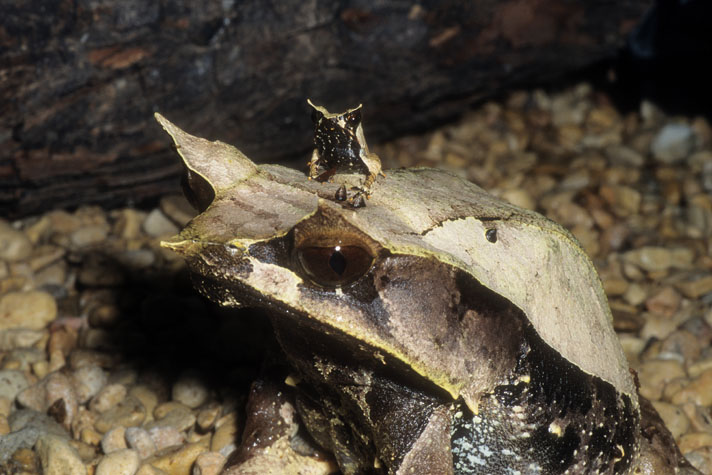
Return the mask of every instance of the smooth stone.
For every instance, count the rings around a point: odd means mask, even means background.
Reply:
[[[95,307],[89,312],[89,323],[91,327],[108,328],[115,326],[120,321],[121,313],[117,306],[110,304],[103,304]]]
[[[119,450],[123,450],[127,448],[127,443],[125,438],[126,428],[122,426],[113,428],[106,432],[101,439],[101,447],[104,454],[109,454]]]
[[[635,306],[642,304],[645,300],[647,296],[647,292],[640,284],[636,283],[631,283],[623,294],[623,299],[629,304]]]
[[[198,443],[188,444],[163,454],[157,455],[147,460],[147,462],[159,469],[164,471],[170,475],[191,475],[191,470],[194,463],[200,454],[208,451],[206,442],[196,442]]]
[[[153,455],[157,451],[157,447],[150,434],[145,429],[136,427],[131,427],[126,429],[125,438],[129,446],[137,452],[140,459],[145,459]]]
[[[651,152],[653,156],[658,162],[666,164],[672,164],[680,161],[689,155],[694,145],[694,133],[691,127],[685,124],[666,124],[658,133],[654,138],[651,144]]]
[[[124,240],[132,240],[140,238],[142,233],[141,226],[146,217],[146,213],[128,208],[126,209],[118,210],[115,215],[116,220],[112,232]]]
[[[18,450],[25,448],[29,449],[33,447],[39,437],[48,434],[54,434],[60,437],[68,438],[68,434],[56,421],[46,414],[26,409],[18,409],[8,416],[8,421],[10,428],[10,433],[0,438],[0,464],[2,464],[7,460]]]
[[[40,330],[47,326],[47,324],[55,319],[57,315],[57,305],[55,300],[49,293],[42,291],[25,291],[23,292],[11,292],[0,297],[0,330],[4,330],[14,328],[21,328],[33,330]]]
[[[68,355],[76,346],[78,337],[77,332],[74,328],[64,325],[51,330],[47,349],[50,354],[57,351],[61,352],[64,355]]]
[[[202,405],[208,399],[208,390],[197,372],[187,372],[180,377],[173,386],[172,391],[172,396],[174,400],[179,402],[190,408],[196,408]]]
[[[124,400],[128,392],[126,387],[121,384],[110,384],[103,387],[94,397],[91,401],[89,406],[91,410],[101,413],[105,412],[116,406],[122,401]]]
[[[77,396],[79,402],[83,404],[96,395],[106,384],[108,379],[108,375],[100,366],[88,365],[75,369],[72,373],[72,378]]]
[[[44,412],[55,406],[55,419],[67,428],[71,427],[71,423],[78,410],[78,402],[70,379],[64,374],[60,372],[54,372],[49,374],[39,382],[25,389],[17,395],[17,402],[24,407],[30,408],[39,412]]]
[[[145,464],[141,465],[135,475],[166,475],[166,472],[155,467],[147,463],[143,463]]]
[[[12,349],[6,353],[2,361],[3,369],[12,369],[26,371],[30,371],[32,366],[36,363],[42,361],[46,361],[46,355],[45,351],[33,347],[27,348],[21,347]],[[41,343],[42,338],[40,340]]]
[[[673,254],[671,250],[667,248],[661,247],[647,246],[629,251],[623,254],[623,259],[628,262],[634,264],[640,268],[648,272],[657,271],[662,271],[667,270],[673,266]]]
[[[120,263],[127,267],[135,269],[143,269],[149,267],[155,263],[156,257],[153,251],[149,249],[136,249],[134,250],[128,250],[121,253],[116,256]]]
[[[158,452],[169,447],[173,447],[185,443],[185,438],[182,432],[173,427],[167,426],[157,426],[146,429],[155,445]]]
[[[685,453],[705,447],[712,447],[712,434],[705,432],[695,432],[682,435],[677,443],[681,451],[684,455]]]
[[[208,406],[200,410],[196,418],[196,423],[201,432],[206,432],[212,428],[216,422],[219,415],[222,409],[220,405],[216,404],[209,404]]]
[[[112,428],[120,425],[126,427],[131,427],[138,426],[142,424],[146,416],[145,409],[138,399],[128,396],[116,406],[110,409],[99,416],[95,423],[95,429],[103,434]]]
[[[11,225],[0,219],[0,261],[14,262],[26,259],[32,254],[32,243],[24,232],[14,229]]]
[[[638,213],[641,205],[642,195],[635,189],[631,187],[620,185],[602,185],[599,191],[604,200],[608,202],[614,214],[619,217],[628,217]]]
[[[134,475],[139,467],[140,460],[136,450],[125,449],[110,453],[102,458],[96,468],[95,475]]]
[[[663,420],[666,426],[676,440],[690,429],[690,420],[682,409],[670,403],[659,401],[651,401],[654,407]]]
[[[709,409],[698,406],[693,403],[687,403],[682,406],[682,409],[688,417],[692,431],[697,432],[701,432],[712,433],[712,420],[710,420],[710,416]]]
[[[17,395],[19,393],[25,389],[30,385],[23,371],[11,370],[0,370],[0,397],[4,397],[11,401],[13,401]]]
[[[515,205],[523,208],[532,210],[536,208],[536,201],[532,197],[530,193],[525,190],[521,189],[512,189],[504,192],[501,197],[505,200]]]
[[[153,209],[148,215],[143,222],[142,226],[144,231],[150,236],[155,237],[169,236],[177,234],[179,230],[177,226],[158,209]]]
[[[146,426],[147,430],[153,427],[169,426],[173,427],[180,431],[184,431],[192,428],[195,423],[196,417],[193,413],[190,408],[176,401],[170,401],[161,404],[156,407],[153,413],[155,420]]]
[[[221,452],[224,456],[226,447],[231,452],[234,447],[237,440],[238,430],[237,415],[233,412],[222,417],[216,424],[216,428],[211,441],[211,451],[216,452]]]
[[[221,472],[227,460],[223,455],[217,452],[204,452],[198,456],[193,467],[192,475],[220,475]]]
[[[10,433],[10,428],[8,420],[6,415],[0,415],[0,436],[4,436]]]
[[[106,240],[109,230],[107,226],[98,224],[96,225],[84,226],[71,233],[70,237],[70,241],[73,246],[80,248],[96,245]]]
[[[49,434],[46,434],[39,438],[35,446],[36,451],[39,456],[44,475],[85,475],[87,471],[77,451],[64,438]]]
[[[9,416],[12,408],[13,408],[13,400],[9,398],[4,396],[0,396],[0,415],[3,416]]]
[[[693,280],[676,284],[675,287],[686,297],[692,299],[697,299],[709,293],[712,293],[712,275]]]
[[[671,399],[672,404],[681,405],[690,402],[703,406],[708,406],[712,405],[712,370],[707,370],[694,379],[681,390],[676,393]]]
[[[678,378],[686,376],[683,365],[679,361],[673,360],[651,360],[642,364],[638,373],[639,378],[641,385],[639,391],[641,395],[651,400],[660,400],[665,384],[669,381]]]
[[[681,299],[680,294],[671,287],[664,287],[646,300],[645,305],[648,311],[668,317],[670,317],[676,313],[680,307]]]
[[[699,471],[704,474],[708,474],[712,473],[712,447],[705,447],[685,453],[685,458]]]
[[[130,395],[138,399],[146,409],[146,422],[153,420],[153,414],[155,409],[158,404],[158,396],[154,390],[145,385],[139,384],[131,388],[129,392]]]

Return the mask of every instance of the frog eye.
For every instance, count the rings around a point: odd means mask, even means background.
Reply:
[[[317,285],[334,288],[347,285],[355,281],[370,270],[374,260],[369,250],[358,245],[346,245],[320,246],[304,245],[296,249],[296,255],[298,264],[306,275]]]

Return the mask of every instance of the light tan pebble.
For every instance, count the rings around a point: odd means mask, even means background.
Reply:
[[[49,288],[50,286],[63,287],[67,281],[67,265],[63,262],[61,262],[37,271],[34,276],[34,285],[38,288]]]
[[[139,467],[140,460],[136,451],[129,449],[124,449],[116,451],[104,456],[96,467],[95,475],[134,475]]]
[[[43,291],[27,291],[25,292],[11,292],[0,297],[0,330],[15,328],[21,328],[33,330],[41,330],[50,322],[55,319],[57,312],[57,305],[54,298],[48,293]]]
[[[95,422],[95,429],[103,434],[112,428],[120,425],[126,427],[132,427],[141,425],[146,417],[145,409],[138,399],[128,396],[116,406],[101,414]]]
[[[34,289],[34,284],[29,276],[19,275],[12,275],[0,280],[0,295],[10,292],[29,291]]]
[[[693,256],[689,256],[689,262],[683,253],[675,254],[674,250],[663,247],[646,246],[629,251],[623,254],[624,261],[631,263],[648,272],[659,271],[666,271],[672,267],[684,268],[690,264]]]
[[[682,454],[705,447],[712,447],[712,433],[702,432],[692,432],[681,436],[678,442],[678,445]]]
[[[648,311],[661,315],[669,317],[675,314],[678,310],[682,299],[680,294],[673,288],[667,285],[645,300],[645,305]]]
[[[102,441],[102,435],[97,432],[91,428],[83,428],[80,432],[80,440],[85,443],[96,447],[100,445]]]
[[[36,272],[46,267],[59,261],[66,255],[66,250],[58,246],[50,245],[44,245],[36,248],[32,254],[27,260],[27,263],[32,271]]]
[[[120,321],[121,313],[119,309],[115,305],[109,304],[103,304],[93,308],[89,314],[89,323],[91,327],[105,328],[109,328],[114,326]]]
[[[679,283],[675,285],[676,287],[682,294],[691,299],[696,299],[704,295],[712,292],[712,275],[709,275],[695,280]]]
[[[48,372],[54,372],[58,371],[63,368],[66,364],[66,359],[65,361],[64,353],[60,351],[54,351],[50,353],[50,359],[48,363]]]
[[[156,260],[156,257],[153,251],[149,249],[130,249],[121,253],[116,256],[117,260],[123,265],[132,269],[144,269],[154,264]]]
[[[18,394],[29,386],[29,383],[23,371],[13,370],[0,370],[0,397],[8,400],[13,401]]]
[[[695,137],[692,129],[689,125],[680,123],[671,123],[664,126],[654,138],[651,144],[651,154],[659,163],[668,164],[674,164],[686,158],[693,151]]]
[[[83,404],[93,397],[107,384],[108,377],[105,371],[98,366],[91,365],[87,365],[74,370],[71,375],[79,402]]]
[[[170,195],[162,197],[159,205],[162,212],[180,227],[184,227],[191,219],[197,215],[196,209],[194,209],[183,195]]]
[[[680,405],[691,402],[703,406],[708,406],[712,405],[712,370],[707,370],[702,373],[681,390],[676,393],[671,399],[672,404]]]
[[[623,299],[629,304],[635,306],[642,304],[645,300],[647,296],[647,292],[643,286],[637,283],[631,283],[626,290],[623,295]]]
[[[44,240],[48,237],[51,230],[51,222],[50,218],[46,215],[42,215],[40,218],[25,227],[24,232],[30,240],[35,245]]]
[[[216,429],[211,440],[211,451],[216,452],[220,452],[226,455],[223,451],[224,449],[228,448],[232,451],[236,442],[238,433],[238,427],[236,415],[234,412],[221,418],[216,425]]]
[[[137,398],[145,408],[147,413],[146,422],[150,421],[154,419],[153,413],[158,403],[158,396],[154,390],[147,386],[143,385],[136,385],[131,388],[129,392],[130,395]]]
[[[221,409],[220,405],[216,404],[211,404],[206,407],[200,410],[197,416],[196,421],[197,427],[203,432],[205,432],[212,428],[217,420],[217,419],[220,414]]]
[[[27,330],[23,328],[15,328],[8,330],[0,330],[0,351],[9,351],[21,348],[28,348],[33,346],[42,340],[47,333],[47,330]]]
[[[32,252],[32,243],[26,234],[21,231],[15,229],[8,223],[0,219],[0,260],[11,262],[19,261],[28,258]]]
[[[636,336],[625,334],[620,334],[619,338],[625,354],[630,365],[634,368],[639,367],[640,363],[639,356],[645,347],[646,341]]]
[[[7,416],[5,415],[0,415],[0,436],[8,435],[11,431]]]
[[[70,241],[73,246],[77,248],[82,248],[96,245],[105,241],[109,230],[107,226],[103,225],[91,225],[89,226],[85,226],[78,229],[71,233],[70,237]]]
[[[169,426],[181,431],[185,431],[190,429],[195,425],[196,417],[191,410],[187,409],[176,408],[166,413],[163,417],[157,418],[153,421],[145,425],[146,429],[150,429],[156,427],[164,427]],[[154,417],[156,417],[156,411],[154,411]]]
[[[640,336],[645,339],[649,339],[653,338],[658,339],[663,339],[675,331],[681,322],[677,318],[673,318],[655,313],[646,313],[643,315],[645,321],[644,325],[640,332]]]
[[[705,407],[701,407],[693,403],[687,403],[682,405],[682,409],[685,413],[690,421],[691,427],[691,431],[696,432],[703,432],[712,433],[712,419],[709,408]]]
[[[604,152],[611,164],[618,166],[627,166],[637,168],[641,167],[645,161],[645,157],[640,153],[634,149],[625,145],[613,145],[605,148]]]
[[[170,236],[178,233],[179,228],[158,209],[153,209],[148,215],[143,222],[142,225],[143,231],[150,236],[155,237]]]
[[[206,452],[199,455],[196,460],[192,470],[192,475],[219,475],[221,472],[226,462],[226,458],[221,454],[217,452]]]
[[[76,329],[66,326],[62,326],[53,330],[50,333],[50,338],[48,344],[48,352],[51,353],[58,350],[66,356],[77,346],[78,335]]]
[[[166,475],[166,472],[155,467],[147,463],[141,465],[135,475]]]
[[[0,396],[0,415],[5,416],[9,416],[11,409],[13,406],[13,400],[5,396]]]
[[[632,263],[624,262],[622,265],[622,272],[625,277],[629,280],[635,282],[640,282],[646,279],[645,275],[641,269]]]
[[[186,438],[186,442],[191,443],[199,442],[205,440],[203,439],[208,439],[208,444],[212,436],[212,433],[202,433],[196,430],[196,428],[192,428],[187,434]]]
[[[138,378],[138,373],[135,369],[131,368],[121,368],[111,372],[109,380],[109,383],[114,384],[121,384],[128,387],[135,384]]]
[[[638,214],[642,199],[642,195],[635,189],[627,186],[619,185],[602,185],[599,191],[600,195],[609,205],[612,212],[617,216],[623,218]]]
[[[208,399],[208,390],[197,372],[186,372],[175,382],[172,388],[172,395],[173,399],[185,405],[190,408],[196,408],[202,405]]]
[[[208,451],[207,444],[203,442],[191,444],[185,445],[167,453],[155,456],[147,460],[148,463],[172,475],[190,475],[192,467],[195,461],[200,454]]]
[[[699,471],[704,474],[708,474],[712,473],[712,447],[704,447],[699,449],[690,451],[685,454],[685,458]]]
[[[512,190],[507,190],[502,194],[502,198],[515,205],[527,209],[534,210],[536,207],[536,201],[532,197],[526,190],[520,189],[516,189]]]
[[[660,349],[660,353],[667,355],[680,355],[683,361],[694,361],[698,359],[702,350],[700,343],[697,337],[687,330],[676,330],[666,337],[662,342]]]
[[[111,429],[104,434],[101,439],[101,447],[104,454],[109,454],[116,451],[126,449],[127,445],[125,437],[126,432],[126,428],[120,426]]]
[[[676,440],[678,440],[680,436],[688,431],[690,427],[690,422],[685,412],[678,407],[669,403],[658,401],[652,401],[653,405],[668,429]]]
[[[641,386],[639,391],[641,395],[651,400],[660,400],[665,384],[673,379],[686,376],[685,371],[681,363],[675,360],[654,360],[644,362],[641,366],[638,375]]]
[[[189,407],[180,402],[176,401],[168,401],[158,405],[154,410],[154,416],[157,420],[167,416],[170,413],[174,411],[191,412]]]
[[[662,400],[668,402],[672,401],[673,396],[683,389],[690,381],[690,379],[686,377],[680,377],[671,380],[666,383],[663,391]]]
[[[622,295],[627,291],[629,284],[625,279],[612,277],[614,278],[607,278],[603,280],[603,285],[605,293],[610,297]]]
[[[140,459],[145,459],[153,455],[157,450],[156,445],[149,433],[145,429],[137,427],[133,427],[126,429],[126,437],[127,444],[138,453]]]
[[[183,444],[185,442],[185,438],[182,432],[173,427],[167,426],[155,426],[157,427],[152,427],[147,430],[156,447],[157,450],[160,451],[170,447]]]
[[[85,475],[87,471],[76,449],[71,446],[65,438],[50,434],[45,434],[39,438],[35,446],[35,449],[39,457],[44,475]]]
[[[127,388],[122,384],[108,384],[99,390],[99,391],[92,399],[89,406],[92,410],[101,413],[105,412],[119,404],[127,396]]]
[[[142,234],[141,225],[146,217],[146,213],[131,209],[122,209],[117,212],[116,220],[112,232],[124,240],[130,240],[139,238]]]
[[[2,369],[11,370],[20,370],[30,372],[31,370],[31,365],[39,361],[45,360],[46,356],[45,352],[36,348],[14,348],[7,352],[2,360]]]
[[[695,378],[697,377],[705,371],[712,369],[712,356],[699,360],[689,365],[687,370],[690,377]]]

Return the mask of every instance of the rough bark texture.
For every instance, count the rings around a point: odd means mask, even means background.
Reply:
[[[653,0],[597,1],[573,0],[534,0],[422,1],[419,6],[393,0],[369,1],[207,1],[194,4],[177,0],[152,1],[86,0],[51,2],[0,1],[0,216],[18,216],[50,207],[95,203],[113,205],[139,201],[175,189],[179,167],[152,115],[156,110],[194,133],[236,144],[258,162],[298,156],[306,160],[311,137],[307,97],[333,111],[363,102],[367,137],[373,142],[427,126],[464,110],[471,103],[517,85],[545,81],[614,54]]]

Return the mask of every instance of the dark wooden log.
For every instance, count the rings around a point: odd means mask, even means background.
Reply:
[[[232,143],[257,160],[275,160],[298,156],[306,161],[311,140],[310,112],[305,98],[335,110],[363,102],[367,137],[373,142],[427,126],[460,113],[472,103],[518,85],[543,82],[614,54],[652,1],[526,0],[422,1],[418,6],[393,0],[367,1],[227,1],[183,2],[176,0],[153,2],[115,0],[45,1],[0,0],[0,216],[15,217],[53,207],[70,207],[87,203],[115,205],[141,201],[177,189],[178,163],[152,116],[156,110],[192,133]]]

